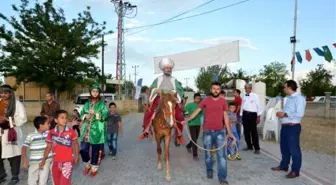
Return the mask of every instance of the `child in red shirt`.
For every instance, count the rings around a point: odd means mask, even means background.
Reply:
[[[67,126],[68,118],[68,112],[64,110],[60,110],[56,112],[55,122],[57,123],[55,128],[50,130],[47,137],[46,142],[47,140],[47,146],[45,150],[43,159],[40,164],[40,168],[43,168],[46,160],[51,150],[53,150],[54,155],[53,159],[52,170],[52,176],[54,185],[71,185],[71,176],[72,172],[73,164],[77,164],[79,159],[79,146],[77,140],[77,135],[74,130]]]

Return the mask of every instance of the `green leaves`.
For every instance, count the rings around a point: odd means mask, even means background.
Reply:
[[[99,69],[94,65],[90,59],[97,56],[102,42],[95,41],[100,38],[105,28],[105,22],[101,24],[94,21],[91,15],[89,7],[81,13],[78,17],[67,22],[65,16],[63,9],[55,9],[53,5],[53,0],[48,0],[43,3],[37,3],[33,6],[28,6],[28,0],[21,0],[21,6],[12,5],[12,8],[19,18],[14,17],[10,17],[0,14],[0,18],[6,22],[14,29],[8,30],[3,24],[0,28],[0,38],[1,48],[7,55],[0,57],[0,73],[4,73],[5,76],[13,76],[17,78],[17,83],[23,82],[35,82],[48,87],[52,90],[65,91],[72,91],[76,84],[84,84],[86,78],[97,78],[99,75]]]
[[[308,73],[306,78],[302,79],[299,83],[301,87],[301,92],[307,96],[307,97],[318,96],[325,96],[325,92],[335,92],[335,88],[332,84],[332,80],[333,76],[332,72],[324,68],[322,64],[318,64],[316,69],[312,70]]]
[[[207,67],[205,68],[201,68],[195,80],[196,86],[199,90],[205,93],[209,93],[210,91],[212,79],[212,75],[214,72],[217,76],[220,83],[223,83],[228,81],[230,77],[230,73],[229,68],[225,65],[226,66],[216,65],[214,66]]]
[[[281,93],[283,94],[283,85],[287,80],[287,76],[289,73],[287,69],[285,64],[276,61],[264,66],[262,67],[264,68],[259,71],[258,80],[262,81],[262,82],[266,83],[266,95],[272,97],[274,97]]]

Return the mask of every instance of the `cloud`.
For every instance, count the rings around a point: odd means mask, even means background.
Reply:
[[[174,43],[178,42],[185,43],[196,44],[213,45],[217,45],[223,43],[230,42],[238,40],[240,41],[240,46],[243,47],[248,48],[252,50],[257,50],[258,48],[252,45],[251,41],[249,39],[241,37],[219,37],[207,39],[199,39],[201,40],[191,38],[189,37],[175,37],[177,38],[169,39],[157,40],[157,42],[166,43],[174,42]]]
[[[328,61],[324,61],[323,67],[327,70],[331,71],[331,72],[333,75],[332,83],[335,85],[336,85],[336,63],[332,61],[332,62],[329,63]],[[308,70],[301,70],[295,71],[295,81],[299,82],[301,80],[306,78],[308,73],[312,70],[314,69],[308,69],[310,70],[306,69]],[[289,76],[288,74],[288,78],[291,78],[291,72]]]
[[[124,27],[125,29],[130,28],[138,27],[144,25],[144,22],[138,20],[133,18],[134,19],[125,19],[127,23],[124,25]]]

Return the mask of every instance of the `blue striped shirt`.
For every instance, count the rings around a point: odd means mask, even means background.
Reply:
[[[41,134],[37,130],[33,133],[30,133],[25,140],[23,145],[29,148],[29,157],[30,163],[40,163],[43,158],[44,153],[45,149],[47,146],[46,140],[48,133],[48,131],[45,132]],[[53,155],[51,151],[48,156],[48,160],[52,160],[51,159]]]

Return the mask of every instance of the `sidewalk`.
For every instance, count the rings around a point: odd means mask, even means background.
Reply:
[[[332,156],[318,153],[309,151],[302,151],[303,159],[302,169],[300,175],[305,177],[309,179],[317,184],[326,185],[334,185],[336,181],[335,178],[335,156]],[[262,153],[280,162],[281,158],[280,148],[279,143],[270,142],[268,141],[264,141],[260,138],[260,144]]]

